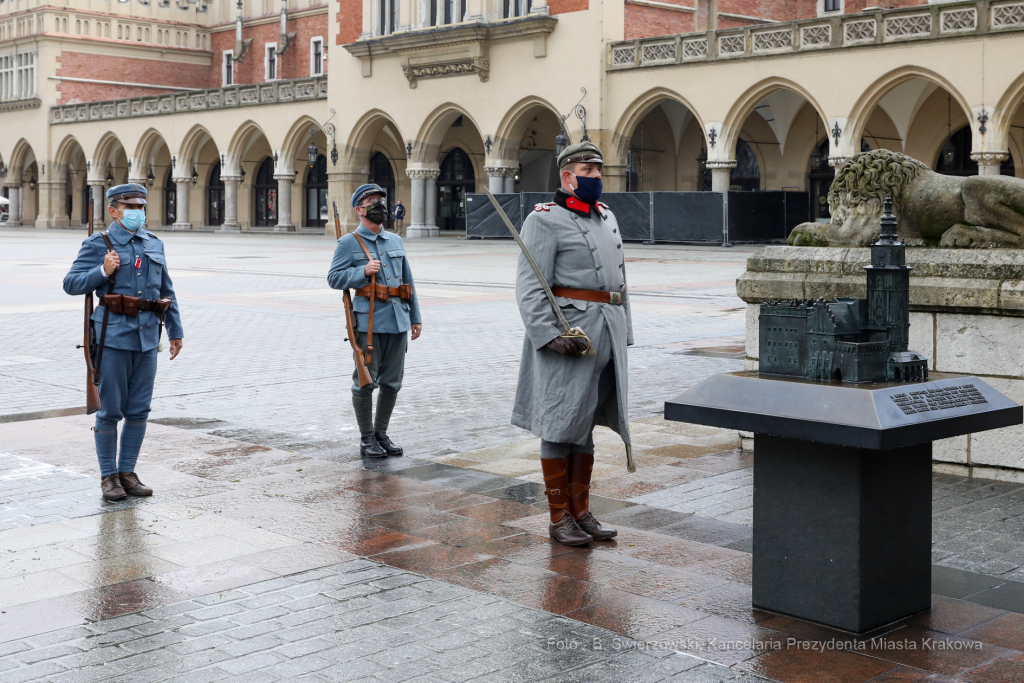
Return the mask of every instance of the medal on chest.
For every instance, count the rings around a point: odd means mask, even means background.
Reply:
[[[135,262],[135,269],[140,269],[141,265],[141,256],[137,256]]]

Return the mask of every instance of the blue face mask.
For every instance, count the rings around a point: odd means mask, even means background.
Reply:
[[[574,175],[579,186],[575,189],[576,196],[582,201],[592,204],[598,201],[602,194],[603,187],[601,178],[593,178]]]
[[[123,213],[123,217],[120,222],[126,229],[133,232],[139,229],[145,222],[145,211],[138,209],[125,209]]]

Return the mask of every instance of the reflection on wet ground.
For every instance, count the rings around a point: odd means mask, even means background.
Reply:
[[[207,420],[152,423],[142,473],[157,493],[152,499],[108,505],[98,500],[87,417],[71,416],[0,426],[0,504],[0,643],[82,625],[93,629],[143,611],[171,649],[204,630],[200,618],[179,619],[179,604],[225,604],[216,615],[225,629],[253,628],[253,638],[330,616],[330,628],[274,641],[272,653],[290,644],[295,657],[335,647],[342,632],[429,607],[422,588],[406,588],[401,581],[524,606],[566,618],[582,642],[589,631],[658,643],[657,656],[642,661],[661,678],[679,674],[681,680],[720,680],[748,672],[784,682],[855,681],[1024,681],[1024,585],[938,567],[933,610],[878,630],[868,639],[750,608],[750,527],[744,523],[744,501],[729,503],[715,519],[637,500],[674,486],[697,492],[704,482],[715,497],[731,490],[727,482],[749,476],[753,456],[726,447],[735,436],[648,421],[637,424],[638,437],[648,448],[636,475],[624,475],[607,438],[600,439],[592,506],[605,522],[620,529],[617,539],[585,548],[567,548],[549,540],[541,485],[528,474],[507,477],[506,459],[540,468],[530,448],[521,444],[424,460],[412,458],[362,463],[340,448]],[[359,557],[373,561],[358,567],[390,567],[395,584],[372,602],[342,580],[336,568]],[[602,656],[588,650],[562,654],[556,670],[534,662],[498,679],[530,680],[568,669],[592,672],[579,680],[602,680],[587,667]],[[262,595],[303,572],[330,582],[288,595],[293,607],[283,611]],[[673,650],[718,664],[668,671],[650,664]],[[416,657],[390,660],[375,650],[372,671],[415,672]],[[497,621],[475,627],[499,650],[515,640]],[[265,654],[264,667],[278,666],[290,655]],[[234,640],[211,629],[210,642],[229,646]],[[420,626],[435,629],[447,614],[438,606],[438,617]],[[32,665],[23,656],[13,670]],[[443,666],[433,649],[429,662]],[[335,661],[324,657],[322,671]]]

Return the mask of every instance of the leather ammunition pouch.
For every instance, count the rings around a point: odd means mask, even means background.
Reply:
[[[118,314],[123,314],[130,317],[136,317],[140,311],[150,311],[162,318],[173,304],[173,299],[169,297],[164,297],[155,301],[121,294],[105,294],[99,301],[99,306],[106,306],[109,311]]]
[[[375,289],[376,299],[383,302],[387,302],[392,297],[397,297],[407,303],[411,302],[414,290],[413,285],[404,284],[397,287],[389,287],[385,285],[376,284]],[[355,290],[355,295],[367,298],[371,297],[371,286],[367,285]]]

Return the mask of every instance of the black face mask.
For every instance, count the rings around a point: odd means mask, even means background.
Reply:
[[[377,202],[366,207],[366,218],[377,226],[383,223],[387,216],[386,208],[382,202]]]

